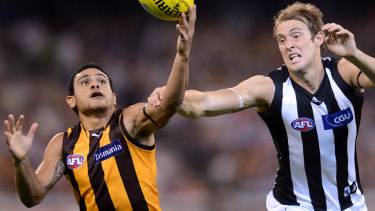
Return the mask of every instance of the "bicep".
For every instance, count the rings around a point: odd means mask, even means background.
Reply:
[[[358,81],[357,86],[359,86],[359,85],[365,89],[368,89],[375,90],[375,84],[363,73],[359,74],[361,75],[357,75],[356,79],[356,81],[358,77]]]
[[[63,134],[61,133],[55,136],[49,143],[46,148],[42,162],[37,169],[36,172],[37,177],[45,191],[49,191],[63,175],[65,171],[65,166],[63,160],[61,151],[62,149],[62,144]]]
[[[234,88],[241,96],[243,100],[243,107],[246,108],[254,108],[252,107],[261,108],[268,108],[271,103],[273,99],[275,89],[274,88],[274,84],[271,78],[264,76],[258,75],[250,78],[242,82],[235,87]]]
[[[358,91],[362,92],[362,88],[367,89],[375,89],[375,84],[363,73],[359,73],[362,71],[361,70],[349,61],[344,58],[343,58],[339,61],[338,65],[338,69],[341,76],[347,84],[348,84]]]

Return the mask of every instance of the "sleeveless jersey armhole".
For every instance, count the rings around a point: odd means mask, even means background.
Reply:
[[[155,148],[155,144],[151,146],[144,145],[142,144],[136,139],[131,136],[126,129],[125,125],[124,124],[123,120],[125,113],[122,111],[119,117],[119,123],[122,134],[125,136],[126,140],[127,140],[136,146],[142,149],[149,150],[154,150]]]

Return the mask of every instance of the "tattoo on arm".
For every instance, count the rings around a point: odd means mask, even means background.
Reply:
[[[55,167],[55,171],[52,179],[50,183],[46,186],[44,188],[46,191],[51,189],[56,183],[63,175],[65,171],[65,167],[62,159],[60,159],[57,163]]]

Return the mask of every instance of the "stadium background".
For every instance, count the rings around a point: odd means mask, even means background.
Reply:
[[[8,113],[25,114],[25,131],[33,121],[40,123],[29,157],[35,169],[39,164],[48,141],[57,133],[76,123],[78,119],[65,103],[66,90],[68,78],[77,67],[93,60],[103,66],[113,79],[119,105],[127,106],[140,101],[145,101],[154,88],[165,84],[175,55],[176,38],[175,23],[158,20],[146,13],[136,0],[76,1],[36,0],[32,1],[12,0],[0,0],[0,118],[6,120]],[[243,112],[219,117],[190,120],[176,115],[164,129],[156,133],[157,145],[158,183],[162,208],[166,211],[188,211],[265,210],[265,196],[272,189],[277,166],[276,152],[266,126],[252,109]],[[207,91],[233,86],[255,74],[266,74],[282,64],[280,53],[272,36],[273,16],[292,1],[281,0],[275,1],[196,1],[198,8],[198,17],[192,50],[189,88]],[[367,1],[329,1],[316,0],[310,1],[318,6],[324,14],[324,23],[337,22],[354,33],[359,48],[371,55],[375,56],[375,21],[374,4]],[[375,210],[375,144],[374,140],[375,132],[375,92],[366,92],[362,121],[357,146],[361,177],[369,210]],[[12,162],[1,131],[0,136],[0,211],[11,210],[26,210],[17,197],[14,185]],[[71,188],[64,177],[40,205],[29,210],[78,210]]]

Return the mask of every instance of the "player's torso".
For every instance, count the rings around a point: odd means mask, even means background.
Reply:
[[[92,131],[86,131],[81,124],[68,131],[69,135],[66,140],[63,153],[67,168],[67,177],[70,181],[81,209],[94,210],[160,210],[156,182],[155,146],[151,147],[140,145],[127,133],[124,126],[120,124],[122,115],[117,114],[109,123],[107,127]]]
[[[274,191],[275,196],[281,203],[299,205],[317,209],[344,208],[349,206],[361,196],[359,178],[355,153],[355,142],[358,131],[362,102],[362,95],[354,92],[342,79],[338,74],[336,66],[329,64],[325,69],[325,76],[317,92],[312,94],[307,91],[286,76],[285,69],[279,71],[284,71],[284,79],[275,85],[275,99],[271,106],[272,112],[261,115],[269,127],[277,149],[280,165]]]

